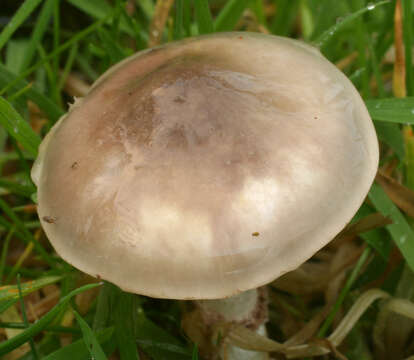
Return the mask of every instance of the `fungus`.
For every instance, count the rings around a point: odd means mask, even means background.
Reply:
[[[185,40],[140,52],[109,69],[53,128],[43,141],[32,172],[33,179],[38,187],[38,212],[45,232],[61,257],[82,271],[114,283],[124,290],[153,297],[176,299],[220,299],[243,293],[225,301],[199,301],[205,313],[215,312],[228,321],[247,321],[238,317],[246,307],[246,314],[256,313],[260,297],[255,289],[296,268],[332,239],[350,220],[365,198],[376,173],[378,162],[378,145],[373,125],[362,100],[350,81],[314,48],[295,40],[254,33],[220,33]],[[229,315],[237,302],[239,306],[235,316]]]

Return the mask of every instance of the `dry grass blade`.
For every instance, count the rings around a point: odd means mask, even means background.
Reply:
[[[414,232],[414,84],[414,53],[413,0],[322,1],[260,0],[36,0],[0,1],[0,39],[4,64],[0,64],[0,92],[6,97],[9,110],[3,118],[9,133],[0,128],[0,189],[4,192],[0,198],[8,212],[0,216],[0,231],[4,245],[0,258],[0,360],[37,360],[37,350],[43,360],[103,358],[89,353],[89,346],[101,345],[108,360],[213,359],[240,360],[237,350],[259,351],[249,356],[269,359],[414,360]],[[199,309],[190,301],[161,300],[125,294],[109,283],[83,292],[76,288],[92,281],[60,259],[48,241],[37,215],[37,195],[30,181],[30,169],[38,144],[52,126],[71,106],[73,97],[85,97],[93,83],[109,65],[138,51],[194,36],[216,33],[222,31],[250,31],[320,43],[324,56],[349,77],[361,95],[375,123],[380,141],[380,170],[371,195],[349,224],[326,246],[297,268],[266,285],[269,291],[266,303],[269,307],[268,335],[242,323],[206,323]],[[243,80],[226,68],[232,78],[221,78],[226,94],[235,86],[247,91],[242,96],[253,95]],[[24,277],[20,297],[15,279],[19,273]],[[32,4],[19,19],[20,3]],[[241,53],[237,60],[243,70],[246,60]],[[321,130],[331,140],[331,134],[321,121]],[[300,96],[285,92],[292,101],[301,100]],[[261,238],[254,237],[250,247],[258,246]],[[15,122],[26,128],[15,133]],[[70,304],[82,318],[77,322]],[[332,216],[342,211],[344,206],[338,205]],[[30,354],[29,341],[33,342],[35,350]],[[21,299],[22,307],[12,305]]]
[[[1,314],[0,317],[1,321],[6,322],[10,322],[21,323],[22,319],[15,306],[11,306],[11,307]],[[31,349],[28,343],[25,343],[8,354],[1,359],[6,360],[15,360],[19,359],[26,353]],[[6,337],[9,339],[23,332],[23,330],[19,329],[7,329],[6,327],[5,331]]]
[[[319,343],[323,346],[330,349],[331,352],[335,359],[344,360],[348,360],[348,358],[338,351],[336,347],[327,339],[318,339],[314,341],[317,345]]]
[[[354,62],[358,57],[358,53],[359,52],[355,51],[351,53],[346,57],[342,59],[335,63],[335,64],[338,68],[342,70],[346,68],[348,66],[354,63]]]
[[[381,299],[388,298],[390,295],[381,290],[377,289],[371,289],[366,292],[358,299],[344,318],[335,330],[329,337],[329,339],[336,347],[340,344],[352,328],[368,307],[376,300]]]
[[[336,350],[362,315],[373,302],[379,299],[389,298],[391,296],[380,289],[371,289],[364,293],[354,304],[332,334],[326,339],[327,343],[318,340],[312,343],[300,345],[289,346],[277,342],[260,335],[242,326],[237,326],[231,327],[227,334],[227,340],[239,347],[249,350],[284,353],[287,358],[297,358],[313,356],[318,356],[330,353],[335,348],[334,354],[339,355]],[[410,316],[414,316],[412,312],[414,305],[410,302],[406,311],[407,305],[404,309],[404,314],[408,312]]]
[[[259,334],[243,326],[237,325],[232,327],[228,334],[228,339],[233,344],[241,348],[257,351],[268,352],[285,352],[287,347],[283,344],[277,342]]]
[[[67,77],[64,86],[64,90],[71,96],[77,97],[81,97],[85,96],[88,92],[91,86],[87,82],[77,75],[73,73],[69,73]]]
[[[330,253],[327,261],[309,262],[303,264],[297,269],[287,273],[277,279],[273,282],[271,284],[274,288],[293,294],[301,296],[306,295],[311,295],[317,293],[324,292],[329,284],[341,274],[354,264],[359,258],[363,250],[362,247],[349,246],[344,247],[345,243],[336,250],[337,255],[333,255]]]
[[[327,338],[332,346],[337,347],[339,346],[362,315],[373,302],[379,299],[387,298],[390,296],[381,290],[377,289],[371,289],[361,295],[359,299],[354,304],[332,334]],[[308,344],[304,345],[294,346],[288,348],[287,358],[297,358],[309,356],[316,356],[329,353],[330,349],[312,344]]]
[[[30,256],[34,247],[33,241],[32,243],[28,243],[24,250],[19,257],[17,261],[14,265],[6,280],[6,283],[10,283],[10,280],[13,279],[13,278],[20,268],[25,260]]]
[[[174,0],[158,0],[156,4],[155,12],[150,27],[148,46],[152,47],[156,46],[160,44],[164,28],[168,18],[169,13],[173,4],[174,4]]]
[[[306,323],[306,325],[300,330],[286,341],[282,344],[288,346],[298,345],[307,342],[314,337],[318,330],[320,326],[327,316],[329,314],[332,304],[326,304],[322,310],[318,311],[314,317]]]
[[[52,309],[58,302],[61,294],[60,290],[58,287],[54,287],[55,291],[48,294],[39,301],[33,304],[30,303],[29,309],[30,309],[28,316],[29,321],[35,321]]]
[[[410,189],[414,189],[414,135],[412,127],[407,125],[403,127],[403,134],[405,146],[406,160],[405,159],[406,175],[406,184]]]
[[[295,270],[285,274],[271,283],[271,286],[277,289],[293,294],[301,296],[323,291],[329,278],[329,264],[318,264],[306,263]]]
[[[406,97],[405,68],[405,60],[404,49],[403,34],[402,11],[401,0],[397,0],[396,3],[394,18],[394,34],[395,54],[395,58],[393,78],[393,91],[396,97]]]
[[[394,203],[408,215],[414,219],[414,192],[398,182],[398,181],[388,176],[381,172],[378,172],[376,178],[377,183],[381,185],[381,186]]]
[[[364,232],[368,231],[388,225],[392,224],[392,220],[389,218],[382,215],[380,212],[370,214],[356,222],[352,224],[347,226],[337,237],[348,236],[354,236]]]
[[[374,343],[376,347],[376,353],[378,357],[384,358],[384,354],[386,354],[386,349],[384,345],[384,334],[386,329],[388,325],[388,321],[389,317],[392,313],[398,314],[410,319],[414,319],[414,304],[410,301],[406,299],[401,299],[395,298],[387,301],[387,303],[382,307],[377,319],[374,329],[373,336]]]

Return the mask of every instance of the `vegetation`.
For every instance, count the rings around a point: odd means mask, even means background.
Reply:
[[[268,351],[274,359],[283,359],[285,355],[307,360],[317,355],[327,358],[350,359],[414,359],[414,142],[411,126],[414,122],[413,21],[414,2],[410,0],[373,1],[359,0],[20,0],[1,0],[0,19],[0,357],[10,360],[118,359],[125,360],[150,359],[202,359],[202,354],[194,342],[193,329],[185,318],[182,302],[152,299],[123,292],[111,284],[98,282],[74,269],[55,254],[42,231],[36,213],[36,189],[30,178],[30,169],[42,137],[67,109],[74,96],[82,96],[93,81],[111,65],[138,51],[158,44],[204,33],[237,30],[255,31],[302,39],[319,47],[323,54],[345,72],[361,93],[373,118],[381,144],[380,171],[367,199],[351,223],[333,242],[300,268],[269,284],[269,305],[268,340],[242,328],[223,328],[218,339],[218,346],[232,341],[242,347]]]

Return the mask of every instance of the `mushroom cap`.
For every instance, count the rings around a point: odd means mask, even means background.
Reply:
[[[363,201],[375,176],[378,163],[378,144],[373,125],[362,99],[349,80],[314,48],[299,41],[274,36],[244,33],[222,33],[188,39],[140,52],[111,68],[95,83],[86,97],[77,101],[44,139],[31,175],[38,187],[38,211],[44,230],[58,253],[67,261],[86,273],[113,282],[124,290],[159,298],[192,299],[223,298],[267,283],[298,266],[331,240],[350,220]]]

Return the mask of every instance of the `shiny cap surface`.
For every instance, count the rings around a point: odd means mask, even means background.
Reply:
[[[58,253],[67,261],[86,273],[113,282],[125,290],[154,297],[182,299],[203,299],[220,298],[263,285],[298,266],[331,240],[350,220],[363,201],[375,176],[378,163],[378,145],[373,125],[363,102],[350,81],[315,49],[298,41],[273,36],[244,33],[222,33],[181,41],[138,53],[113,67],[96,82],[88,95],[74,104],[68,114],[57,123],[42,143],[32,176],[38,186],[39,216],[46,233]]]

